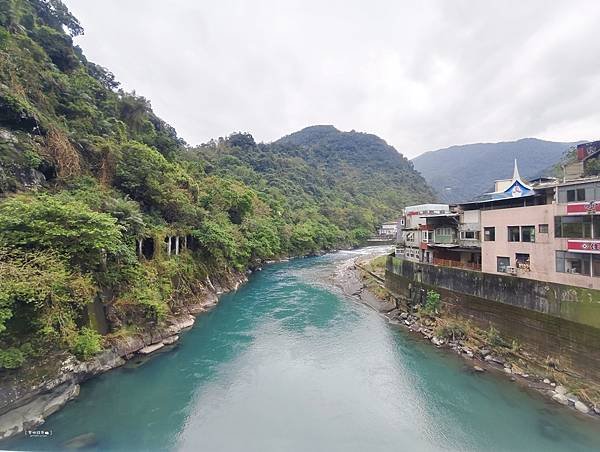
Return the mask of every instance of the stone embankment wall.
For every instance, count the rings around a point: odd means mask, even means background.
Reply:
[[[491,325],[507,338],[514,339],[536,350],[538,355],[546,357],[562,369],[568,369],[600,385],[600,291],[520,278],[438,266],[413,262],[389,256],[386,265],[386,287],[409,305],[424,302],[427,290],[434,289],[442,295],[442,300],[449,310],[463,317],[470,318],[480,327],[487,328]]]

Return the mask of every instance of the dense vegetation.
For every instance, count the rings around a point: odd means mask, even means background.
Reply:
[[[413,159],[414,166],[435,190],[440,200],[452,203],[468,201],[481,194],[493,190],[494,181],[500,179],[506,179],[512,176],[514,160],[517,159],[521,176],[529,179],[551,174],[551,168],[574,143],[565,143],[545,141],[531,138],[527,138],[512,142],[489,143],[462,145],[425,153]]]
[[[563,178],[565,171],[565,167],[570,165],[579,163],[577,156],[577,147],[573,146],[563,154],[562,158],[550,169],[549,174],[559,178]],[[596,156],[586,160],[583,165],[583,177],[600,176],[600,159]]]
[[[432,194],[409,163],[377,137],[352,132],[344,134],[330,127],[310,128],[271,144],[256,144],[249,134],[239,133],[189,149],[173,128],[157,117],[144,97],[122,91],[111,72],[87,60],[71,39],[84,30],[59,0],[0,0],[0,368],[14,368],[41,351],[69,349],[84,360],[101,349],[103,337],[95,331],[87,307],[97,297],[106,308],[110,330],[115,334],[155,325],[197,295],[207,276],[254,267],[265,260],[288,255],[303,255],[338,247],[356,245],[373,232],[379,221],[394,217],[405,202],[428,200]],[[177,256],[166,252],[165,237],[178,236],[187,244]],[[140,238],[155,245],[150,255],[137,252]]]

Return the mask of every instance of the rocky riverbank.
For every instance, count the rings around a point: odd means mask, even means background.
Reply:
[[[247,281],[247,276],[242,273],[231,273],[219,281],[207,279],[204,292],[195,297],[194,301],[181,307],[161,325],[131,334],[112,335],[107,338],[108,346],[106,350],[85,362],[78,361],[73,355],[65,352],[40,359],[36,364],[13,374],[2,376],[0,387],[0,440],[9,438],[34,428],[44,423],[46,418],[59,410],[69,401],[77,397],[79,393],[79,385],[92,377],[121,366],[134,357],[142,355],[149,355],[166,346],[175,344],[179,339],[179,334],[193,326],[196,316],[213,308],[218,302],[218,296],[225,292],[237,290],[239,286]]]
[[[546,362],[518,344],[508,344],[499,337],[493,337],[493,328],[488,332],[476,329],[466,321],[451,317],[446,317],[442,312],[424,315],[418,307],[410,308],[395,298],[385,289],[382,275],[371,271],[367,266],[368,258],[362,257],[345,261],[333,275],[333,282],[345,294],[354,298],[376,310],[386,317],[390,323],[406,329],[428,341],[437,348],[444,348],[457,354],[467,361],[473,372],[479,373],[490,372],[507,377],[512,381],[546,396],[556,402],[580,413],[600,419],[600,404],[590,398],[576,377],[557,370],[547,371],[553,364]],[[579,386],[578,394],[575,393]]]

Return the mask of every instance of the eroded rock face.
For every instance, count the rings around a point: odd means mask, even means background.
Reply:
[[[158,343],[143,347],[143,348],[137,352],[143,355],[147,355],[152,353],[164,347],[164,343],[162,342],[158,342]]]
[[[43,423],[46,417],[54,413],[64,406],[69,401],[77,397],[79,393],[80,388],[78,384],[72,384],[66,383],[57,387],[52,391],[41,395],[28,403],[1,416],[0,417],[0,439],[5,439],[20,433],[27,429],[32,428]]]
[[[174,335],[166,338],[162,341],[164,344],[165,345],[169,345],[173,344],[179,340],[179,336],[178,335]]]

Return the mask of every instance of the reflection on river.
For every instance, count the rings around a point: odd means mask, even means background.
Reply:
[[[236,293],[225,295],[216,309],[203,316],[172,352],[163,354],[137,367],[131,365],[104,375],[83,385],[80,398],[49,419],[45,427],[54,431],[50,439],[22,439],[4,447],[35,449],[60,448],[65,441],[77,435],[94,432],[97,450],[303,451],[484,450],[556,451],[598,450],[600,446],[600,424],[578,417],[535,394],[526,393],[505,379],[471,373],[462,361],[413,338],[370,309],[345,299],[324,282],[336,265],[352,256],[349,251],[267,267]]]

